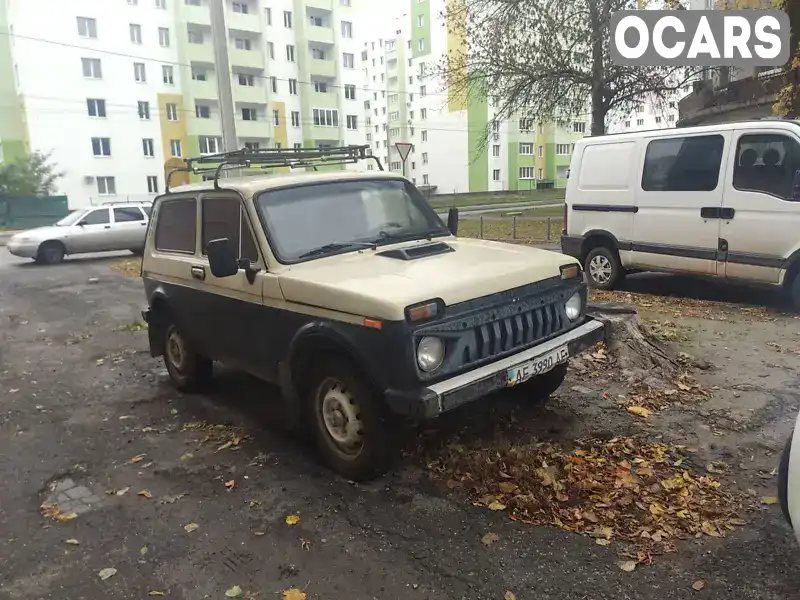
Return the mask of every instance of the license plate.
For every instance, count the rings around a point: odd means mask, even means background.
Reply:
[[[557,365],[567,361],[569,357],[568,348],[566,345],[547,354],[532,360],[508,369],[507,374],[507,382],[508,386],[513,386],[519,384],[539,375],[541,375],[555,368]]]

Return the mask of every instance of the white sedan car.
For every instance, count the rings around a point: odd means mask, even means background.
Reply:
[[[52,226],[41,227],[18,233],[11,237],[7,243],[7,249],[16,256],[32,258],[40,263],[52,264],[60,262],[68,254],[72,254],[127,250],[137,254],[143,251],[151,205],[140,203],[121,203],[101,207],[82,209],[72,212]]]
[[[785,446],[779,467],[778,480],[778,496],[783,514],[791,528],[792,526],[799,543],[800,541],[800,415],[799,415],[792,433]],[[794,527],[796,522],[798,526]]]

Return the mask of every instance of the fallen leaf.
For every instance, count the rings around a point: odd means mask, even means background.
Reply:
[[[152,590],[148,592],[148,596],[155,597],[161,597],[165,596],[165,593],[160,591]]]
[[[265,532],[261,531],[256,531],[255,530],[254,535],[259,536],[264,536],[265,534]]]
[[[777,497],[771,496],[761,497],[761,503],[767,505],[771,505],[776,504],[780,501]]]
[[[176,495],[163,497],[159,500],[159,504],[171,504],[179,500],[187,495],[187,493],[181,493]]]
[[[190,533],[198,529],[199,525],[195,523],[190,523],[186,525],[185,524],[184,528],[186,532]]]
[[[231,447],[232,446],[232,442],[230,441],[224,444],[223,444],[217,448],[216,452],[219,452],[226,449]]]
[[[506,509],[506,505],[505,505],[500,502],[496,500],[493,500],[490,504],[489,502],[488,508],[493,511],[501,511]]]
[[[150,499],[153,497],[151,493],[147,490],[140,490],[142,491],[138,492],[138,495],[148,499]]]
[[[140,550],[140,554],[141,556],[145,556],[148,552],[148,548],[145,544]]]
[[[225,487],[229,490],[233,489],[235,482],[234,480],[230,480],[224,483]]]
[[[121,496],[128,492],[130,488],[131,487],[126,487],[116,491],[115,493],[117,496]]]
[[[596,537],[595,542],[597,545],[606,546],[610,545],[611,541],[605,538],[597,538]]]
[[[76,539],[68,539],[64,542],[67,544],[74,545],[78,545],[81,543]]]
[[[502,492],[507,494],[513,492],[519,488],[516,484],[509,482],[503,481],[499,483],[499,488]]]
[[[188,460],[194,457],[195,456],[191,453],[188,452],[181,455],[180,460],[183,461]]]
[[[239,585],[235,585],[227,590],[225,593],[225,597],[233,598],[241,596],[243,592]]]
[[[300,590],[296,588],[291,588],[293,589],[288,589],[284,591],[282,596],[283,600],[306,600],[306,594]]]
[[[482,543],[486,546],[490,546],[493,543],[499,541],[499,536],[495,533],[490,532],[485,534],[481,539]]]
[[[311,542],[307,540],[301,539],[301,548],[306,551],[310,551],[311,549]]]
[[[106,580],[113,576],[117,573],[117,569],[113,568],[106,568],[99,571],[99,576],[101,580]]]
[[[517,600],[515,594],[510,591],[506,591],[504,596],[504,600]]]
[[[693,583],[692,588],[693,590],[698,591],[702,590],[705,586],[705,582],[702,580],[698,580]]]
[[[293,525],[297,524],[300,520],[300,517],[296,515],[288,515],[285,519],[285,523],[288,525]]]
[[[651,411],[641,406],[628,406],[627,411],[635,415],[645,418],[649,417],[651,415]]]
[[[77,517],[77,514],[73,512],[64,514],[59,513],[54,515],[54,517],[57,521],[62,522],[68,521],[73,519]]]
[[[104,364],[104,359],[97,359],[96,361],[96,365],[99,366]]]
[[[132,463],[137,463],[144,459],[146,455],[147,454],[139,454],[130,459],[131,464]]]
[[[623,571],[627,572],[631,572],[635,570],[637,563],[634,561],[631,560],[627,561],[621,561],[617,562],[617,566]]]

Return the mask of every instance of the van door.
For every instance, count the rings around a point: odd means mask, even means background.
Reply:
[[[728,152],[730,132],[650,138],[647,143],[642,169],[642,176],[636,192],[637,211],[634,216],[634,237],[631,250],[633,266],[689,273],[717,274],[717,250],[723,189],[721,165]]]
[[[775,284],[779,283],[784,262],[800,245],[800,204],[793,201],[793,179],[795,171],[800,168],[800,138],[790,130],[762,129],[735,130],[732,144],[735,152],[726,172],[720,235],[720,257],[724,262],[725,276],[732,279],[743,279]]]

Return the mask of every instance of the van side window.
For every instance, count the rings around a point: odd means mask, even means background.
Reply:
[[[737,144],[736,159],[734,170],[733,185],[738,190],[766,193],[788,201],[793,200],[793,189],[794,173],[800,166],[800,144],[789,136],[774,134],[750,134],[741,136]]]
[[[229,197],[221,198],[203,198],[202,203],[202,249],[205,256],[208,243],[214,239],[227,238],[239,248],[239,257],[248,259],[254,262],[258,260],[258,252],[243,209],[238,199]]]
[[[647,191],[713,191],[718,184],[724,140],[721,135],[710,135],[663,139],[651,141],[647,147],[642,178],[642,190]]]
[[[157,250],[162,251],[194,254],[196,246],[196,200],[192,198],[175,199],[163,200],[158,208],[157,225],[155,235],[155,246]]]

